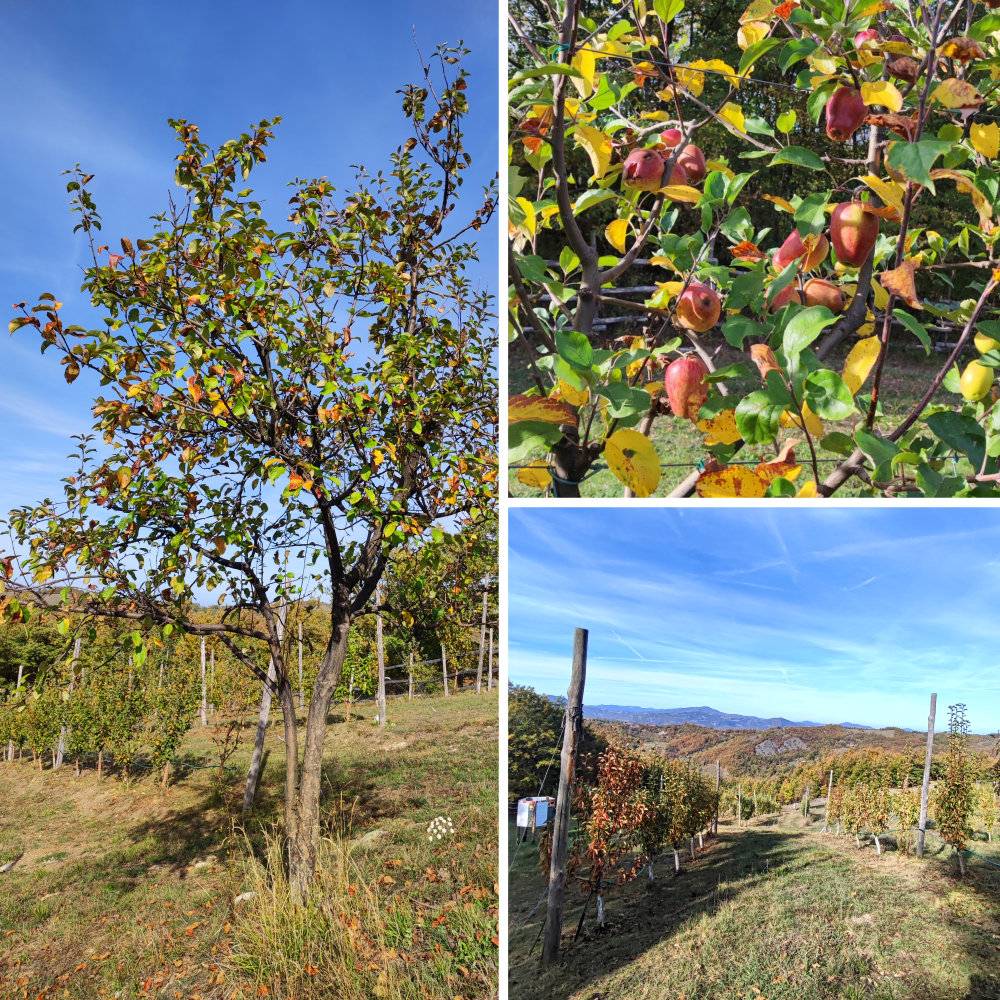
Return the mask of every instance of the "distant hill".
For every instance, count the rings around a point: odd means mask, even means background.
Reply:
[[[632,706],[602,705],[584,705],[584,718],[624,722],[633,724],[657,726],[690,724],[715,729],[738,730],[762,730],[780,728],[820,727],[826,724],[807,721],[796,722],[781,717],[763,718],[740,714],[724,713],[707,706],[670,709],[655,709]],[[870,727],[848,722],[839,724],[844,728],[866,729]]]

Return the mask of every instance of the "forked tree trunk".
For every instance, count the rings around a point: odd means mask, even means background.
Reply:
[[[289,882],[293,900],[300,901],[308,896],[314,880],[320,834],[320,800],[323,747],[329,709],[336,688],[339,683],[347,650],[349,620],[333,627],[332,635],[318,670],[308,707],[302,765],[298,768],[297,733],[295,726],[295,708],[290,686],[286,682],[278,688],[285,722],[286,744],[286,778],[285,815],[288,844]]]

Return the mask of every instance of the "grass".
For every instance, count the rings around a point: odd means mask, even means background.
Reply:
[[[0,858],[17,864],[0,877],[0,996],[15,998],[189,998],[202,1000],[264,995],[281,1000],[328,997],[404,999],[426,997],[497,997],[497,694],[389,702],[387,730],[379,731],[365,705],[346,722],[341,708],[333,710],[325,747],[323,826],[317,893],[307,906],[292,907],[281,862],[280,825],[284,763],[279,724],[268,729],[265,766],[254,811],[241,826],[239,808],[252,731],[231,763],[238,766],[220,789],[214,769],[178,769],[165,792],[148,772],[127,788],[113,776],[100,782],[89,768],[78,778],[72,766],[39,772],[26,763],[0,763]],[[215,748],[197,722],[178,756],[189,761],[211,762]],[[452,816],[455,834],[428,842],[426,826],[438,815]]]
[[[943,362],[942,355],[933,354],[927,358],[920,349],[899,352],[887,363],[880,397],[886,417],[877,426],[886,427],[894,425],[909,412],[919,399]],[[660,482],[653,496],[666,496],[694,470],[696,461],[707,456],[703,446],[704,435],[690,423],[665,414],[654,421],[650,437],[663,466]],[[581,488],[584,497],[622,498],[623,486],[607,468],[602,458],[598,463],[601,467]],[[802,442],[796,450],[796,457],[803,465],[797,481],[799,485],[813,478],[808,449],[801,431],[783,431],[779,439],[797,438]],[[743,447],[735,461],[761,461],[773,458],[778,449],[772,446]],[[509,493],[514,497],[538,497],[540,491],[520,484],[513,469],[508,476]],[[759,379],[743,378],[727,382],[736,397],[760,387]],[[825,431],[852,432],[854,426],[863,421],[864,414],[857,414],[845,421],[824,423]],[[725,347],[716,361],[718,368],[746,359],[745,353]],[[869,495],[865,485],[853,478],[836,495],[843,497]],[[849,345],[841,345],[828,360],[829,368],[841,370]],[[529,384],[520,372],[512,371],[512,392],[525,391]],[[835,468],[834,457],[828,453],[820,466],[821,477]],[[525,462],[546,457],[540,452],[526,457]],[[935,398],[954,399],[942,389]]]
[[[707,839],[695,862],[686,856],[678,877],[669,858],[658,859],[652,885],[644,876],[606,897],[608,927],[600,933],[595,932],[592,902],[579,941],[572,942],[585,897],[572,889],[564,919],[563,954],[555,967],[539,966],[539,945],[528,955],[545,915],[544,904],[526,920],[544,885],[536,860],[521,852],[510,878],[510,1000],[541,996],[570,1000],[680,1000],[834,1000],[986,1000],[1000,996],[1000,871],[972,858],[966,879],[958,879],[954,852],[929,839],[929,851],[921,861],[896,849],[891,838],[881,858],[870,843],[859,850],[853,837],[822,834],[818,823],[787,811],[781,818],[738,829],[731,823],[720,823],[719,837]],[[982,841],[974,849],[1000,864],[1000,846]]]

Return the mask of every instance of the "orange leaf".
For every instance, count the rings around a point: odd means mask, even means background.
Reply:
[[[508,416],[511,423],[530,420],[554,424],[569,424],[575,427],[578,422],[577,415],[569,405],[559,400],[521,395],[515,395],[508,399]]]
[[[766,258],[767,255],[757,247],[754,243],[744,240],[732,248],[732,255],[734,259],[742,261],[754,262]]]
[[[188,388],[196,404],[204,394],[200,387],[196,384],[197,380],[197,376],[190,376],[187,381]]]
[[[908,305],[916,309],[922,309],[923,305],[918,296],[915,287],[915,277],[916,265],[911,261],[905,259],[898,268],[881,272],[878,277],[881,285],[889,292],[902,299]]]
[[[318,973],[319,969],[307,962],[305,964],[305,972],[309,975],[315,975]]]
[[[980,59],[985,58],[985,52],[975,40],[967,37],[955,37],[943,43],[939,50],[939,55],[948,58],[954,58],[964,62],[976,58]]]
[[[774,354],[771,348],[766,344],[753,344],[750,348],[750,356],[758,368],[762,379],[766,379],[766,376],[769,371],[781,371],[778,365]]]
[[[865,122],[870,125],[886,128],[912,142],[916,134],[917,122],[917,111],[910,116],[906,116],[899,114],[871,114],[866,117]]]
[[[801,471],[801,466],[795,461],[793,449],[798,442],[792,441],[787,444],[778,457],[770,461],[760,463],[755,471],[764,483],[768,485],[776,478],[784,478],[791,482],[797,478]]]

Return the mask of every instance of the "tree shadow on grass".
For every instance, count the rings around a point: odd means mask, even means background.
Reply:
[[[651,885],[643,874],[621,893],[609,893],[606,902],[606,929],[596,931],[592,900],[579,939],[573,940],[587,897],[570,891],[566,897],[562,945],[558,974],[546,978],[552,1000],[573,994],[593,980],[628,965],[655,946],[677,934],[686,924],[736,898],[757,877],[807,866],[794,842],[804,834],[753,828],[735,835],[722,831],[718,838],[710,838],[694,863],[685,859],[680,875],[674,876],[672,854],[659,858],[655,869],[661,873]],[[544,903],[526,919],[518,914],[529,912],[545,885],[541,874],[527,885],[516,886],[512,879],[509,904],[511,917],[509,994],[512,1000],[527,1000],[538,995],[540,934],[546,916]]]

